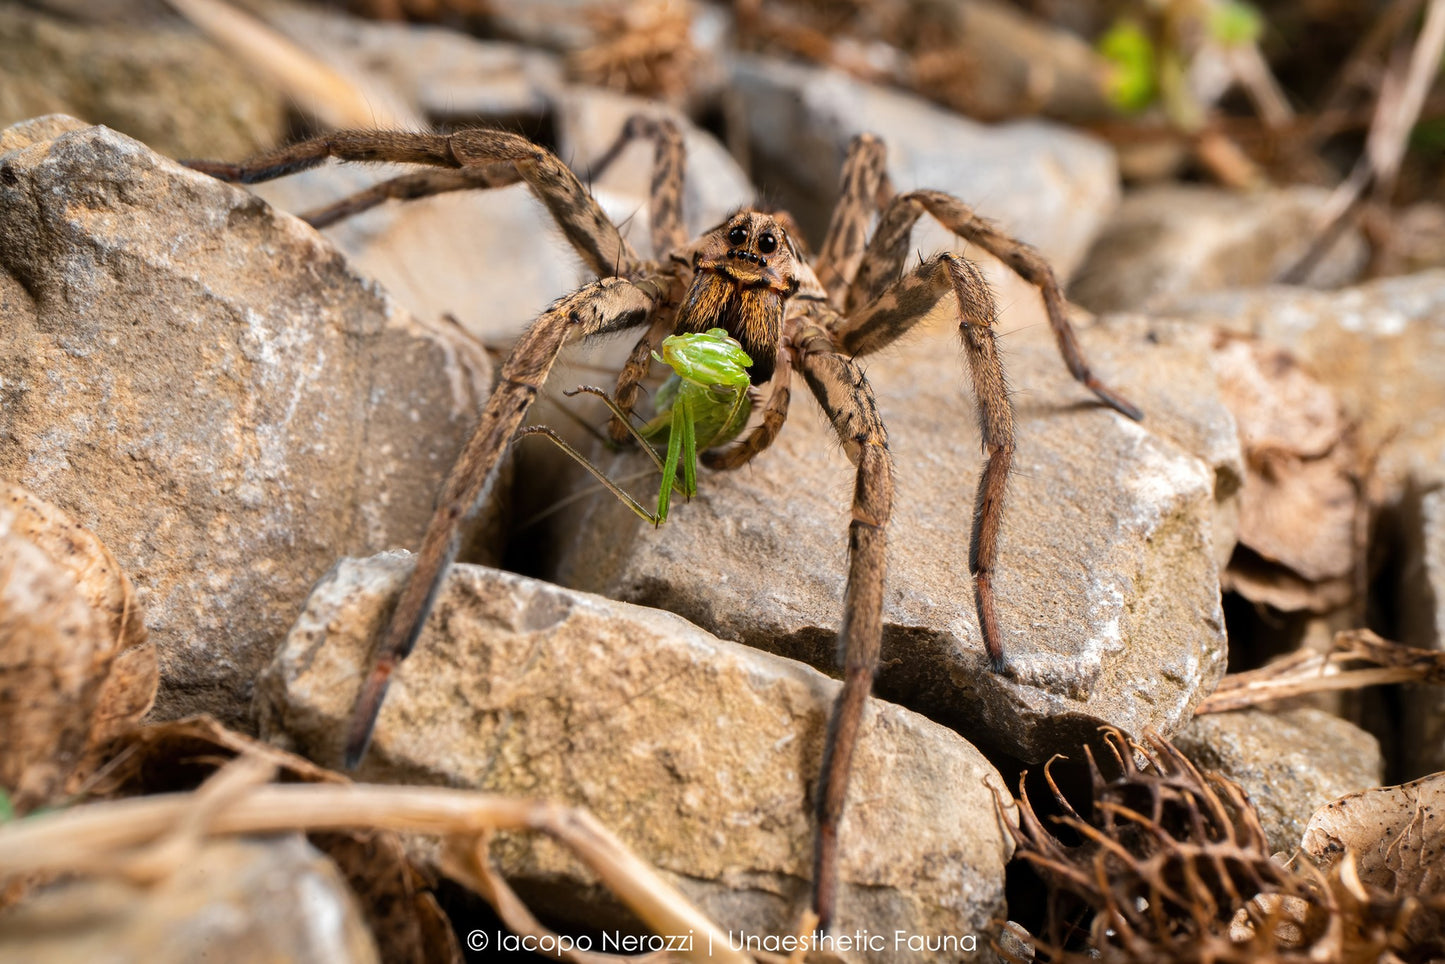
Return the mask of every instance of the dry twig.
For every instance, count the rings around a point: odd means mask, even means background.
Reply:
[[[81,806],[0,825],[0,879],[40,872],[74,872],[133,876],[138,869],[151,874],[179,853],[178,844],[204,836],[365,828],[432,834],[445,838],[448,852],[466,884],[489,879],[480,892],[509,894],[494,905],[505,922],[519,933],[536,933],[537,923],[490,870],[486,847],[489,834],[498,830],[542,832],[567,845],[636,916],[660,935],[697,935],[688,958],[745,962],[748,958],[730,949],[726,935],[586,811],[542,801],[512,799],[455,789],[335,784],[257,785],[257,777],[270,775],[270,765],[244,757],[222,769],[196,792],[147,796]],[[618,960],[606,955],[588,955],[587,961]]]
[[[1339,632],[1334,639],[1334,651],[1327,653],[1299,651],[1259,669],[1227,675],[1216,690],[1195,709],[1195,716],[1240,709],[1320,691],[1363,688],[1367,686],[1408,682],[1445,684],[1445,652],[1418,649],[1387,641],[1367,629]]]
[[[1340,185],[1327,203],[1321,217],[1321,226],[1313,243],[1300,260],[1281,276],[1282,283],[1301,284],[1330,249],[1371,192],[1380,198],[1389,194],[1398,175],[1410,134],[1418,118],[1445,51],[1445,0],[1430,0],[1419,36],[1408,59],[1396,58],[1383,78],[1364,153],[1347,179]]]

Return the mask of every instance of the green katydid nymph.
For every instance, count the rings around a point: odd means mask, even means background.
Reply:
[[[723,328],[713,328],[705,332],[676,334],[665,338],[653,357],[673,369],[656,394],[656,415],[640,427],[634,426],[613,399],[602,390],[585,385],[568,395],[580,392],[597,395],[620,418],[657,466],[662,476],[654,514],[612,481],[599,467],[546,426],[527,426],[520,434],[539,434],[548,437],[640,516],[660,527],[667,519],[673,487],[678,487],[686,499],[697,495],[696,470],[699,452],[732,440],[744,429],[751,412],[749,368],[753,360]],[[666,441],[666,454],[660,457],[653,445]],[[681,483],[677,480],[679,460],[682,467]]]

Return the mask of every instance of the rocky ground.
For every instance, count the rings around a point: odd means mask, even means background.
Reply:
[[[1195,714],[1225,676],[1293,651],[1328,651],[1334,631],[1364,626],[1423,651],[1445,642],[1445,265],[1366,281],[1367,238],[1349,230],[1302,287],[1273,283],[1306,247],[1320,188],[1158,185],[1125,193],[1111,146],[1056,120],[979,123],[909,92],[772,55],[720,53],[697,76],[729,92],[723,109],[698,112],[580,84],[555,42],[518,21],[511,43],[271,4],[270,21],[356,67],[426,121],[504,124],[542,139],[583,172],[632,114],[664,112],[685,127],[688,149],[687,224],[696,232],[759,196],[791,210],[817,242],[849,138],[868,130],[886,139],[894,187],[946,190],[1042,253],[1068,285],[1084,351],[1100,376],[1146,412],[1139,423],[1100,406],[1062,365],[1036,290],[986,254],[927,224],[912,239],[921,254],[953,247],[979,262],[993,287],[1019,433],[996,579],[1010,672],[989,671],[974,609],[967,547],[981,447],[951,307],[865,366],[890,434],[898,486],[889,544],[883,658],[843,824],[841,933],[973,936],[984,958],[1006,919],[1043,934],[1041,879],[1017,856],[1021,773],[1042,809],[1041,765],[1052,759],[1065,798],[1088,812],[1087,746],[1102,754],[1101,726],[1170,739],[1193,764],[1239,783],[1257,810],[1263,853],[1342,853],[1338,800],[1445,770],[1445,698],[1437,685],[1313,694],[1259,708]],[[374,170],[329,166],[246,191],[186,169],[174,157],[235,157],[284,138],[288,97],[176,19],[157,19],[134,44],[123,27],[0,4],[0,564],[0,786],[19,815],[93,798],[194,788],[197,760],[263,753],[292,778],[326,787],[340,768],[342,730],[370,648],[507,343],[552,300],[587,279],[543,209],[520,187],[385,205],[319,233],[294,216],[376,181]],[[396,677],[358,782],[466,789],[586,808],[685,901],[726,931],[788,934],[809,899],[812,796],[836,680],[852,467],[803,391],[777,444],[741,472],[702,474],[699,494],[654,529],[537,439],[521,443],[492,488],[414,654]],[[101,946],[149,961],[178,929],[228,959],[434,959],[461,954],[469,932],[502,933],[469,881],[517,928],[486,876],[422,839],[209,838],[164,872],[0,861],[0,960],[70,960]],[[570,933],[644,933],[659,926],[592,864],[551,840],[507,832],[491,848],[496,868],[545,924]],[[585,442],[563,409],[600,425],[598,411],[560,397],[579,382],[606,383],[628,344],[609,343],[569,353],[535,416]],[[645,250],[649,154],[636,145],[591,188]],[[592,446],[604,469],[647,502],[647,460]],[[384,849],[400,883],[379,884],[342,853]],[[1390,791],[1389,806],[1435,806],[1438,781]],[[890,941],[863,960],[950,959]],[[156,88],[155,64],[184,64],[200,81]],[[6,54],[43,47],[80,65],[44,73],[53,59]],[[1370,886],[1416,886],[1420,877],[1394,866]],[[77,924],[77,906],[110,911]]]

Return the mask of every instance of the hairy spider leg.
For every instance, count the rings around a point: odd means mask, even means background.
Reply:
[[[849,284],[857,274],[867,246],[869,225],[876,213],[884,208],[894,194],[886,171],[886,147],[878,137],[865,133],[853,138],[849,145],[840,174],[840,191],[815,266],[818,278],[832,305],[844,305]]]
[[[457,553],[460,524],[476,510],[497,463],[549,373],[565,340],[570,336],[583,337],[631,328],[646,322],[655,306],[651,293],[622,278],[604,278],[558,300],[526,331],[503,366],[498,386],[488,400],[478,424],[446,480],[416,558],[416,566],[403,589],[375,653],[355,705],[345,741],[344,763],[354,769],[366,752],[392,673],[413,649],[445,575]]]
[[[458,191],[494,189],[518,183],[523,178],[512,165],[506,164],[420,171],[391,178],[299,216],[318,230],[358,215],[390,200],[407,201]],[[652,204],[652,242],[658,255],[686,242],[685,230],[680,217],[682,142],[672,121],[636,114],[627,120],[614,142],[590,166],[590,177],[602,177],[632,140],[649,137],[657,141],[653,190],[654,196],[663,200]],[[189,166],[225,180],[238,180],[238,165],[201,161],[184,161]]]
[[[814,908],[825,930],[835,917],[838,892],[838,833],[867,701],[871,691],[881,652],[883,593],[886,571],[886,529],[890,518],[894,483],[886,429],[878,412],[873,392],[859,364],[835,350],[831,336],[821,327],[808,326],[798,335],[796,360],[803,377],[856,468],[848,537],[849,566],[845,591],[844,620],[839,637],[844,680],[830,716],[817,794],[814,858]]]
[[[926,212],[953,234],[984,249],[1025,280],[1039,289],[1060,354],[1072,376],[1112,408],[1135,421],[1143,420],[1142,410],[1105,384],[1093,373],[1085,360],[1072,325],[1068,319],[1064,296],[1050,265],[1034,247],[1004,234],[957,198],[939,191],[921,190],[893,197],[880,213],[878,225],[849,287],[843,308],[850,321],[838,332],[840,344],[848,344],[847,350],[863,355],[891,343],[895,336],[885,329],[876,329],[863,338],[853,332],[859,325],[852,313],[877,299],[902,273],[909,256],[911,232],[918,219]]]
[[[686,152],[682,133],[671,120],[635,115],[627,121],[613,146],[603,157],[602,162],[610,163],[632,139],[647,137],[654,141],[653,169],[649,190],[650,237],[655,259],[677,258],[688,241],[682,208],[683,190],[686,172]],[[657,324],[644,333],[634,346],[617,377],[614,388],[614,398],[623,411],[631,412],[636,404],[639,387],[648,374],[655,353],[665,336],[673,334],[673,319],[660,317]],[[609,432],[614,442],[623,443],[627,436],[625,417],[614,417],[609,424]]]
[[[446,169],[477,171],[478,187],[486,178],[485,172],[509,165],[548,210],[571,245],[597,277],[635,277],[644,264],[570,169],[549,151],[514,133],[487,129],[466,129],[449,134],[375,131],[337,131],[267,151],[241,163],[189,160],[186,166],[229,182],[252,183],[269,180],[318,166],[329,159],[378,163],[408,163]],[[499,175],[504,183],[515,183],[506,175]]]

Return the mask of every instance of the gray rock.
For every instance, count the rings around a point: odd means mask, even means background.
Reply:
[[[342,964],[367,964],[381,960],[352,894],[335,866],[297,834],[262,840],[232,839],[206,841],[172,873],[155,882],[132,884],[119,879],[74,879],[35,894],[0,918],[0,963],[44,964],[99,959],[116,964],[180,964],[202,959],[219,964],[326,961]]]
[[[395,676],[361,780],[439,784],[566,801],[589,809],[725,928],[775,935],[793,924],[809,897],[812,798],[827,716],[839,684],[795,663],[715,638],[674,616],[563,589],[500,571],[464,565],[453,568],[417,649]],[[891,704],[873,701],[866,717],[844,824],[840,933],[981,933],[1003,909],[1003,866],[1012,848],[994,805],[1003,780],[979,753],[952,732]],[[404,553],[341,562],[318,586],[285,646],[257,685],[264,733],[321,762],[338,759],[342,732],[375,631],[412,563]],[[588,900],[588,876],[559,847],[514,837],[493,849],[504,875],[531,896],[534,909],[579,924],[614,920],[607,905]]]
[[[499,121],[541,117],[549,112],[552,100],[563,83],[561,66],[555,56],[516,44],[482,41],[459,31],[438,26],[362,19],[332,9],[268,0],[262,5],[267,22],[327,62],[335,63],[372,84],[385,84],[401,101],[413,105],[432,120],[453,119],[474,125],[480,118]]]
[[[232,187],[180,167],[107,128],[80,128],[54,136],[62,122],[44,121],[0,134],[0,344],[0,473],[65,508],[103,540],[135,583],[161,657],[162,685],[156,712],[163,718],[206,712],[244,726],[255,672],[268,660],[313,583],[343,553],[418,542],[443,475],[451,466],[489,384],[488,362],[476,346],[447,327],[415,320],[350,270],[335,250],[309,228]]]
[[[890,172],[896,189],[932,188],[955,194],[1006,231],[1040,249],[1062,280],[1074,272],[1095,234],[1119,202],[1118,176],[1112,152],[1102,142],[1057,125],[1039,121],[1021,121],[986,127],[909,95],[854,80],[840,73],[757,58],[739,57],[732,75],[755,160],[754,181],[770,197],[788,207],[815,239],[821,237],[839,186],[839,167],[849,138],[864,131],[878,134],[888,143]],[[921,250],[943,249],[952,239],[936,230],[917,243]]]
[[[1299,186],[1242,193],[1215,187],[1170,185],[1144,188],[1127,194],[1116,212],[1099,233],[1069,292],[1072,299],[1094,311],[1128,310],[1153,311],[1185,295],[1271,283],[1303,256],[1318,227],[1318,218],[1329,192],[1322,188]],[[1369,253],[1361,232],[1348,230],[1308,279],[1312,287],[1336,287],[1359,278]]]
[[[174,29],[176,20],[137,23],[137,11],[124,11],[104,25],[77,25],[68,11],[64,20],[14,3],[0,7],[0,128],[43,114],[65,113],[120,130],[174,156],[243,155],[270,145],[285,132],[286,98],[250,74],[243,65],[191,31]],[[88,13],[116,4],[87,3]],[[164,14],[164,6],[147,12]]]
[[[988,671],[976,620],[967,549],[980,456],[979,437],[954,334],[935,329],[867,363],[889,433],[898,484],[889,539],[881,694],[954,727],[971,740],[1035,762],[1092,736],[1101,721],[1135,732],[1176,730],[1224,671],[1225,642],[1217,570],[1232,544],[1230,505],[1242,474],[1237,436],[1207,367],[1198,364],[1207,333],[1130,317],[1088,329],[1082,340],[1098,370],[1147,412],[1142,426],[1093,404],[1063,369],[1035,299],[1021,286],[1004,291],[1006,363],[1017,391],[1018,447],[1005,514],[996,584],[1011,676]],[[853,472],[799,380],[789,422],[773,447],[739,472],[701,474],[699,497],[674,509],[665,526],[655,529],[600,489],[571,527],[555,577],[563,584],[678,613],[712,632],[835,671]],[[642,455],[627,453],[601,463],[613,478],[645,477],[630,486],[646,502],[657,490]]]
[[[1405,545],[1403,576],[1397,608],[1402,629],[1400,641],[1419,648],[1445,650],[1445,487],[1436,486],[1424,492],[1412,491],[1406,500],[1403,522]],[[1406,776],[1413,777],[1445,770],[1445,693],[1440,686],[1421,685],[1406,688],[1403,695],[1405,710],[1403,731],[1412,735],[1402,745]]]
[[[1411,276],[1383,279],[1336,292],[1320,292],[1276,285],[1179,299],[1167,309],[1171,315],[1252,334],[1286,348],[1338,394],[1347,420],[1356,422],[1361,451],[1379,453],[1370,496],[1374,504],[1397,504],[1411,480],[1423,487],[1445,479],[1445,420],[1427,416],[1445,410],[1445,285],[1445,271],[1434,270]]]
[[[1174,738],[1174,744],[1202,769],[1214,770],[1239,784],[1251,796],[1273,851],[1291,854],[1298,850],[1309,819],[1319,807],[1348,794],[1379,785],[1385,772],[1379,745],[1373,736],[1350,722],[1310,707],[1274,713],[1254,709],[1198,716]]]

